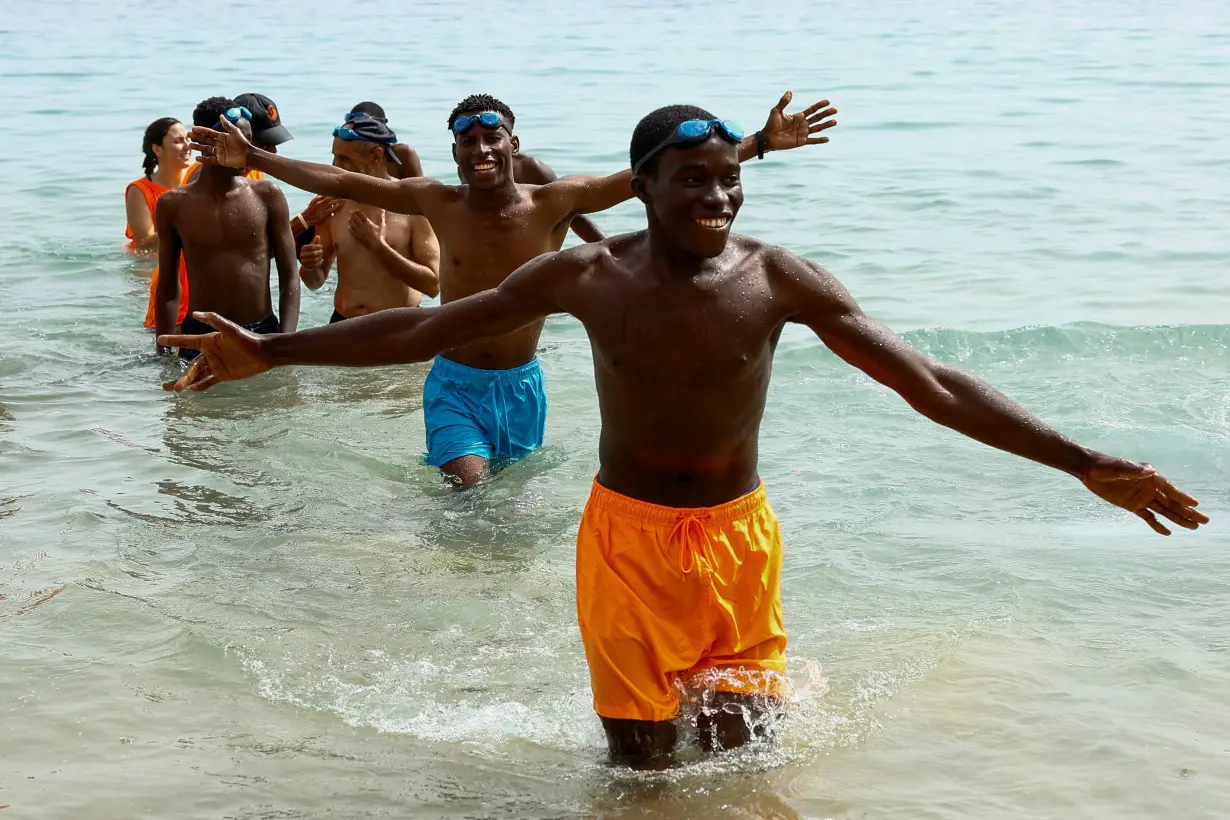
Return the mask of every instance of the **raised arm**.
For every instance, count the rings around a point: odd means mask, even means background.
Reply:
[[[822,268],[783,251],[771,251],[772,265],[794,310],[790,320],[809,326],[835,354],[899,394],[916,412],[982,443],[1063,471],[1081,480],[1090,491],[1107,501],[1135,513],[1161,534],[1169,534],[1154,513],[1192,530],[1209,519],[1194,508],[1197,502],[1161,477],[1149,466],[1102,454],[1070,440],[1036,418],[979,377],[921,354],[881,323],[867,316],[836,278]]]
[[[794,95],[788,90],[771,110],[763,129],[742,139],[738,147],[738,159],[743,162],[768,152],[788,150],[805,146],[827,143],[829,138],[819,134],[836,125],[836,109],[831,107],[828,100],[820,100],[802,111],[790,114],[784,110]],[[563,177],[539,189],[537,195],[554,198],[562,212],[572,216],[603,211],[631,198],[633,194],[631,187],[632,171],[629,169],[606,177],[576,175]]]
[[[180,299],[180,283],[179,268],[183,242],[174,226],[175,198],[163,195],[155,216],[159,238],[158,252],[159,268],[155,296],[155,329],[159,337],[176,329]],[[159,353],[163,351],[163,346],[158,344]]]
[[[203,336],[160,336],[160,344],[202,350],[185,376],[163,387],[168,390],[204,390],[221,381],[247,378],[279,365],[377,366],[425,361],[448,349],[479,340],[505,335],[559,311],[569,289],[590,267],[592,255],[577,253],[592,246],[582,246],[560,253],[542,255],[526,263],[496,288],[437,307],[392,309],[297,333],[259,336],[213,313],[200,313],[196,317],[221,331]]]
[[[421,214],[435,199],[452,189],[433,179],[418,177],[403,180],[385,179],[341,170],[333,166],[296,160],[255,148],[246,140],[241,131],[224,118],[222,132],[199,126],[192,128],[193,148],[198,152],[202,163],[212,163],[234,168],[254,168],[303,190],[335,198],[348,199],[405,214]]]
[[[278,274],[279,286],[279,321],[284,332],[296,331],[300,310],[300,280],[297,269],[294,238],[291,232],[288,203],[282,191],[274,183],[264,183],[262,193],[268,208],[267,228],[269,249]]]

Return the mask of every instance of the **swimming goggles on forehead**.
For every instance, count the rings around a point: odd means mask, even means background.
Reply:
[[[237,124],[241,119],[252,120],[252,114],[245,106],[238,106],[225,111],[219,121],[220,126],[222,122],[222,117],[233,124]]]
[[[744,138],[744,132],[737,124],[724,120],[708,120],[694,119],[681,122],[671,135],[644,155],[633,168],[633,173],[637,174],[650,159],[666,148],[676,145],[696,144],[707,140],[716,130],[718,134],[731,143],[737,144]]]
[[[511,130],[504,121],[501,116],[493,112],[485,112],[475,115],[463,115],[456,118],[451,125],[451,129],[455,135],[465,134],[472,129],[475,123],[481,124],[484,128],[493,129],[504,127],[511,135]]]

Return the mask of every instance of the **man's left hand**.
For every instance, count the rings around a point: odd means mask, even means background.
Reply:
[[[778,103],[771,111],[762,132],[765,137],[766,149],[772,151],[793,149],[801,146],[827,143],[829,138],[818,134],[838,124],[833,117],[838,111],[830,105],[829,100],[822,100],[797,113],[787,114],[785,109],[792,99],[794,92],[787,90]]]
[[[1157,520],[1158,515],[1182,527],[1193,530],[1209,521],[1208,516],[1195,509],[1199,501],[1180,490],[1159,474],[1152,466],[1104,455],[1098,457],[1081,478],[1086,487],[1097,496],[1140,517],[1156,532],[1163,535],[1171,535],[1170,530]]]

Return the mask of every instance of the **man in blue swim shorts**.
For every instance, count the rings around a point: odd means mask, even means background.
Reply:
[[[515,117],[506,104],[486,94],[462,99],[446,120],[462,185],[449,185],[432,178],[385,179],[280,156],[255,148],[234,128],[192,130],[203,162],[256,169],[308,192],[349,200],[404,214],[426,216],[440,241],[440,299],[444,304],[497,288],[521,265],[538,256],[559,250],[576,216],[603,211],[634,196],[630,169],[607,176],[565,176],[542,185],[518,184],[514,174],[520,139],[514,135]],[[507,334],[464,343],[437,355],[423,390],[428,451],[426,461],[441,468],[458,487],[471,487],[487,478],[492,465],[523,458],[542,444],[547,405],[536,349],[546,318],[537,318]],[[741,142],[741,159],[762,158],[765,152],[828,142],[818,134],[836,123],[826,100],[793,115],[784,112],[792,97],[788,91],[770,112],[765,128]],[[342,334],[359,332],[382,314],[378,313],[336,324]],[[561,130],[609,130],[607,121],[560,123]],[[627,334],[638,332],[636,316],[624,318]]]

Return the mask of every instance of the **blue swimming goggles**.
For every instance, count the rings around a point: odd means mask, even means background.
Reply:
[[[238,106],[225,111],[222,117],[233,124],[237,124],[241,119],[252,120],[252,114],[245,106]],[[221,126],[222,118],[219,121],[219,126]]]
[[[737,124],[724,120],[710,120],[692,119],[679,124],[673,133],[642,157],[633,168],[633,173],[637,174],[644,165],[653,157],[666,148],[676,145],[694,144],[707,140],[715,131],[725,139],[737,145],[743,138],[745,134]]]
[[[451,129],[455,135],[465,134],[473,128],[474,124],[478,123],[489,129],[496,129],[503,126],[511,134],[511,130],[499,114],[492,112],[485,112],[475,115],[462,115],[453,121]]]

